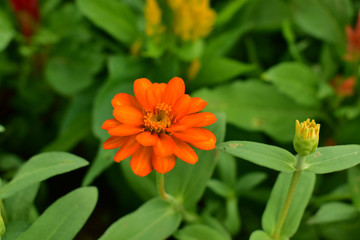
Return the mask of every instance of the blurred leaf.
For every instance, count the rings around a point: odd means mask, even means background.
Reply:
[[[306,170],[317,174],[321,174],[339,171],[352,167],[360,163],[360,145],[339,145],[341,146],[322,147],[318,148],[315,152],[309,155],[305,161],[304,165]]]
[[[49,178],[53,176],[71,171],[84,166],[88,165],[88,162],[82,158],[72,154],[64,152],[49,152],[47,153],[43,153],[36,155],[28,160],[21,168],[14,178],[10,182],[4,186],[0,188],[0,198],[7,198],[13,195],[19,191],[34,184]]]
[[[136,175],[135,175],[130,166],[130,158],[127,159],[129,160],[123,160],[119,167],[121,168],[124,177],[132,188],[142,199],[147,200],[148,200],[155,197],[159,194],[158,193],[155,182],[155,173],[153,170],[148,176],[144,177],[140,177]],[[165,185],[167,185],[167,182],[165,181]]]
[[[295,22],[302,30],[314,37],[335,44],[340,44],[341,47],[344,42],[344,27],[338,20],[338,18],[335,13],[340,9],[344,9],[347,1],[332,1],[324,0],[292,0],[291,3],[292,10]]]
[[[68,151],[72,149],[76,144],[90,133],[90,123],[89,119],[91,119],[91,115],[89,111],[82,111],[70,122],[66,129],[61,132],[54,141],[50,142],[43,150],[44,152],[55,151]]]
[[[6,13],[1,10],[0,11],[0,52],[4,50],[8,45],[11,41],[15,35],[15,31],[12,26],[10,21],[7,16]]]
[[[231,197],[226,200],[226,217],[224,223],[224,224],[228,230],[231,235],[234,236],[239,232],[241,228],[241,224],[240,213],[238,207],[238,199],[235,197]]]
[[[205,190],[207,183],[211,176],[215,167],[216,161],[216,150],[207,151],[195,149],[195,151],[199,158],[197,164],[191,165],[180,160],[178,160],[174,169],[165,175],[165,183],[166,191],[173,196],[186,207],[192,207],[199,201]],[[223,136],[225,132],[225,118],[224,114],[216,114],[217,122],[207,128],[214,133],[217,139],[217,145],[223,141]]]
[[[293,102],[291,99],[278,92],[276,88],[267,84],[253,80],[249,80],[245,82],[236,82],[211,89],[202,89],[192,94],[193,97],[197,96],[208,102],[207,111],[213,112],[222,111],[226,113],[228,122],[238,127],[253,131],[264,131],[276,140],[281,141],[288,142],[292,141],[296,119],[305,119],[313,117],[320,118],[322,113],[313,108],[302,107]]]
[[[217,16],[215,26],[218,27],[219,27],[229,22],[236,13],[242,8],[244,4],[246,4],[248,0],[234,0],[236,1],[231,1],[226,4],[225,4],[224,8],[219,11]]]
[[[287,172],[291,172],[295,170],[295,157],[289,152],[281,148],[274,146],[264,144],[260,143],[243,141],[228,141],[218,146],[218,148],[228,153],[261,166],[267,167],[278,171]]]
[[[352,201],[355,207],[360,210],[360,171],[359,167],[353,167],[349,169],[348,170],[348,183],[352,198]]]
[[[256,231],[252,233],[249,240],[273,240],[267,233],[261,230],[256,230]]]
[[[94,76],[100,69],[103,61],[103,57],[98,53],[100,49],[93,49],[93,51],[89,51],[88,47],[75,52],[69,51],[63,53],[53,57],[48,60],[46,67],[45,73],[47,80],[54,89],[60,93],[66,95],[72,95],[82,90],[91,85]]]
[[[233,193],[232,189],[224,183],[216,179],[210,179],[207,184],[208,187],[214,192],[220,196],[227,198],[234,194]]]
[[[125,82],[131,82],[135,80],[137,78],[139,78],[146,73],[146,62],[138,58],[125,56],[123,55],[119,55],[115,56],[111,56],[109,57],[107,62],[109,73],[109,79],[113,81],[113,80]]]
[[[38,193],[39,183],[36,183],[18,192],[12,196],[6,199],[5,199],[4,203],[7,215],[9,221],[13,222],[14,221],[20,221],[29,222],[30,210],[37,194]]]
[[[85,223],[95,207],[98,197],[98,190],[94,187],[82,187],[84,188],[79,188],[67,194],[59,199],[50,206],[45,211],[31,226],[27,231],[20,235],[19,240],[37,240],[41,239],[56,240],[54,239],[63,240],[72,240]]]
[[[103,149],[102,144],[99,144],[99,149],[95,158],[92,162],[82,182],[82,186],[86,186],[89,185],[104,171],[112,164],[114,163],[114,156],[116,152],[116,149],[112,150],[107,150]]]
[[[317,225],[316,224],[317,229],[319,229],[321,233],[321,237],[322,235],[325,239],[334,240],[358,240],[359,238],[360,230],[359,225],[359,221],[354,221],[353,219],[348,221]]]
[[[254,188],[262,182],[267,178],[267,174],[263,172],[249,172],[239,178],[236,183],[236,191],[238,195],[244,194]]]
[[[237,173],[237,164],[235,158],[231,155],[221,151],[219,151],[218,154],[218,162],[216,166],[221,180],[223,182],[229,186],[235,186],[236,179]]]
[[[5,127],[1,125],[0,126],[0,133],[1,133],[5,131]]]
[[[298,228],[303,215],[305,209],[309,201],[313,191],[315,183],[315,174],[303,172],[301,174],[293,196],[281,233],[282,236],[286,237],[290,237],[295,234]],[[286,197],[292,177],[292,173],[280,173],[277,179],[274,187],[271,193],[270,198],[267,203],[266,208],[262,217],[262,226],[265,231],[270,235],[274,234],[275,229],[280,213],[285,202]]]
[[[169,202],[163,200],[158,198],[156,198],[147,202],[135,211],[121,218],[110,226],[100,238],[100,240],[126,239],[137,240],[162,240],[174,233],[179,226],[181,221],[181,217],[180,213],[176,212]]]
[[[6,229],[5,233],[2,237],[1,240],[14,240],[18,239],[19,236],[29,228],[31,224],[26,222],[8,222],[6,225]]]
[[[320,102],[317,96],[317,87],[319,83],[319,79],[317,77],[310,68],[303,64],[296,62],[288,62],[286,63],[282,63],[270,68],[270,69],[263,74],[264,79],[273,83],[279,90],[279,91],[293,99],[296,102],[302,105],[309,106],[319,106]]]
[[[354,218],[358,215],[358,212],[356,208],[348,204],[339,202],[331,202],[323,205],[320,208],[313,217],[311,217],[308,221],[309,224],[322,224],[334,222],[342,221]]]
[[[199,224],[195,224],[193,225],[189,225],[184,228],[181,229],[175,233],[175,238],[181,240],[205,240],[203,239],[210,240],[227,240],[227,239],[215,230],[205,225]]]
[[[63,0],[48,0],[43,3],[42,4],[41,9],[41,13],[42,17],[45,17],[54,11],[55,11],[55,10],[62,1]]]
[[[124,44],[129,45],[135,41],[138,34],[137,29],[137,18],[128,6],[124,4],[119,1],[113,0],[104,0],[100,1],[96,0],[77,0],[76,2],[81,12],[87,17],[96,25]]]
[[[237,61],[232,59],[226,58],[209,58],[205,59],[203,58],[200,63],[200,69],[196,77],[191,83],[197,86],[212,85],[224,82],[236,77],[239,75],[251,72],[256,70],[256,66],[252,64],[248,64]]]
[[[118,93],[128,93],[132,94],[133,92],[132,88],[132,84],[128,83],[117,82],[107,80],[102,86],[95,98],[94,107],[92,115],[92,130],[95,136],[99,138],[101,141],[105,141],[110,135],[104,130],[100,128],[105,120],[113,118],[112,114],[113,108],[111,104],[111,99]]]
[[[176,45],[172,46],[172,51],[182,60],[188,62],[192,61],[192,60],[200,58],[204,48],[204,41],[200,39],[201,40],[194,41],[190,41],[186,42],[179,46]]]
[[[240,24],[251,24],[254,28],[254,30],[261,31],[267,31],[277,29],[281,29],[282,23],[283,21],[291,16],[288,6],[283,1],[279,0],[274,0],[270,1],[266,0],[252,0],[244,7],[244,11],[240,16],[239,14],[241,20]]]
[[[222,234],[224,239],[230,240],[231,238],[231,237],[228,231],[224,228],[223,224],[219,222],[219,220],[207,213],[203,213],[201,217],[201,223],[206,225],[210,227],[211,229],[215,230],[221,234]]]

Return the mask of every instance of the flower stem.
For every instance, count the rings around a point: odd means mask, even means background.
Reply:
[[[0,206],[1,216],[6,224],[8,221],[8,220],[5,208],[3,202],[2,198],[1,200],[0,198]]]
[[[166,200],[168,199],[168,195],[166,193],[164,185],[164,174],[161,174],[157,172],[156,175],[156,179],[157,187],[159,194],[162,199]]]
[[[273,232],[272,238],[275,240],[279,240],[280,238],[281,231],[287,215],[290,205],[296,189],[297,184],[299,180],[301,173],[303,169],[303,164],[306,157],[304,156],[299,155],[297,158],[296,169],[293,173],[285,201],[277,222],[274,233]]]

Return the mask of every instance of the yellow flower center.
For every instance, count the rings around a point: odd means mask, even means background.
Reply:
[[[156,104],[158,105],[154,108],[154,112],[149,111],[144,114],[144,122],[145,130],[147,131],[160,133],[164,133],[166,132],[166,128],[170,127],[172,122],[171,113],[171,106],[167,104],[163,103],[159,104]]]

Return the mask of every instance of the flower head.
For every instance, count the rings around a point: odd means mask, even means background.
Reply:
[[[305,156],[310,154],[315,151],[318,145],[319,138],[320,124],[316,124],[315,120],[310,121],[310,119],[305,120],[301,124],[297,119],[296,121],[296,125],[295,134],[293,142],[294,147],[296,151],[299,155]]]
[[[162,12],[156,0],[146,0],[145,12],[146,26],[146,33],[148,36],[152,36],[157,35],[161,33],[165,30],[165,28],[162,24]]]
[[[167,0],[168,4],[172,10],[174,15],[173,25],[175,34],[182,38],[182,39],[186,41],[191,40],[196,40],[202,37],[206,36],[211,32],[216,16],[216,12],[210,8],[209,0]]]
[[[140,176],[146,176],[154,169],[160,173],[165,173],[170,171],[175,165],[176,161],[176,157],[188,163],[193,164],[197,162],[198,157],[191,146],[205,150],[209,150],[214,149],[216,141],[215,135],[210,131],[202,127],[213,124],[217,120],[214,114],[206,112],[197,113],[205,108],[206,102],[201,99],[196,97],[192,98],[185,93],[185,86],[184,81],[180,78],[176,77],[170,80],[168,84],[162,83],[152,83],[146,78],[137,79],[134,83],[134,89],[135,97],[125,93],[119,93],[112,99],[111,103],[114,108],[113,113],[114,118],[105,121],[102,126],[112,136],[102,145],[106,149],[114,149],[120,147],[115,156],[115,161],[118,162],[132,155],[130,163],[132,169],[134,173]]]
[[[359,10],[357,22],[355,29],[352,29],[351,26],[346,26],[347,44],[347,49],[346,53],[344,57],[346,61],[351,62],[355,62],[359,61],[360,55],[360,12]]]
[[[10,0],[13,10],[15,13],[18,19],[21,29],[21,31],[24,36],[28,38],[32,36],[35,32],[38,26],[40,19],[39,9],[38,2],[37,0]]]

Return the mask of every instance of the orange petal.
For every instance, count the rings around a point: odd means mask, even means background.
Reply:
[[[136,138],[139,143],[144,146],[152,146],[156,144],[158,140],[158,137],[156,133],[152,133],[148,131],[145,131],[145,132],[138,134]]]
[[[173,115],[177,121],[178,120],[181,119],[181,118],[187,114],[188,114],[190,108],[191,98],[189,95],[185,94],[186,95],[181,96],[178,100],[173,107]]]
[[[116,107],[113,111],[113,116],[119,121],[124,124],[126,124],[138,126],[143,124],[144,117],[142,112],[135,108],[129,105],[124,105]]]
[[[215,148],[216,140],[216,138],[211,138],[206,141],[200,142],[190,142],[188,143],[195,147],[199,149],[206,150],[211,150]]]
[[[127,136],[139,133],[143,131],[143,129],[142,128],[131,125],[119,125],[119,126],[112,128],[109,130],[108,131],[109,134],[113,136]]]
[[[156,83],[155,83],[146,90],[146,97],[148,105],[149,106],[151,110],[158,104],[163,102],[163,96],[165,91],[166,85],[165,83],[160,83],[162,84]]]
[[[198,112],[202,110],[206,107],[207,103],[205,101],[198,97],[193,97],[192,99],[191,97],[190,109],[188,113],[189,114]]]
[[[176,163],[176,159],[175,155],[172,154],[172,155],[165,157],[161,157],[155,154],[153,154],[152,157],[152,165],[156,171],[162,174],[164,174],[168,172],[173,169]]]
[[[175,137],[173,137],[173,139],[175,143],[174,153],[177,157],[186,162],[192,164],[196,163],[198,161],[198,157],[194,150],[185,142]]]
[[[115,119],[109,119],[107,120],[102,124],[101,128],[107,130],[108,130],[117,126],[121,124],[120,122],[119,122]]]
[[[210,125],[216,122],[217,120],[217,119],[213,113],[207,112],[200,112],[202,113],[197,113],[189,115],[187,115],[180,120],[177,124],[182,125],[189,127],[202,127]]]
[[[103,148],[106,149],[113,149],[121,147],[121,146],[130,138],[126,136],[124,137],[112,136],[106,140],[103,144]]]
[[[155,154],[161,157],[165,157],[170,155],[173,154],[174,149],[175,145],[173,140],[169,135],[162,133],[161,133],[158,139],[157,144],[153,146],[154,151],[154,155]]]
[[[139,147],[140,145],[136,140],[136,135],[129,137],[128,139],[123,146],[119,149],[115,155],[114,159],[116,162],[120,162],[120,161],[125,159],[132,155]]]
[[[175,77],[173,78],[172,78],[166,86],[163,102],[172,105],[174,105],[179,98],[185,94],[185,86],[184,82],[181,78]]]
[[[115,96],[111,101],[113,108],[115,108],[119,106],[125,105],[129,105],[134,107],[140,110],[143,108],[141,106],[135,97],[131,95],[124,93],[119,93],[115,95]]]
[[[152,156],[152,148],[150,147],[140,146],[136,152],[135,152],[131,158],[130,165],[134,173],[139,176],[143,177],[149,174],[152,170],[151,160]]]
[[[175,137],[179,138],[184,141],[189,142],[201,142],[206,141],[211,138],[215,138],[216,139],[214,134],[210,131],[204,128],[188,128],[188,129],[181,131],[172,133]]]
[[[142,106],[145,109],[149,109],[146,98],[146,92],[147,88],[151,86],[152,84],[149,80],[145,78],[143,78],[135,80],[134,85],[134,93],[138,101]]]
[[[171,125],[168,129],[167,127],[166,130],[167,132],[182,131],[186,129],[187,127],[187,126],[179,124],[175,124]]]

